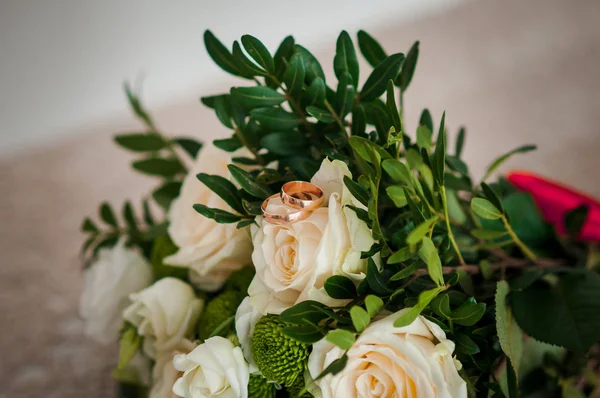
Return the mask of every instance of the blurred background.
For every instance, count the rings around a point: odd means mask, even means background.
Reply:
[[[405,97],[407,124],[411,133],[423,108],[428,107],[438,121],[445,109],[451,135],[462,125],[468,126],[464,156],[478,178],[492,158],[523,144],[538,144],[537,152],[512,159],[501,171],[519,168],[535,171],[600,197],[600,2],[596,0],[366,0],[277,2],[264,0],[242,1],[74,0],[0,0],[0,239],[0,397],[113,397],[115,388],[109,377],[116,360],[116,347],[102,347],[84,339],[77,310],[82,277],[78,251],[83,239],[78,230],[83,216],[94,215],[100,201],[107,200],[119,207],[125,198],[138,200],[156,182],[129,169],[130,156],[112,143],[112,134],[142,128],[129,111],[121,85],[127,80],[142,88],[142,98],[163,132],[194,136],[206,141],[228,134],[210,110],[199,104],[198,97],[227,91],[230,86],[246,84],[220,70],[210,59],[202,45],[203,30],[210,29],[227,45],[247,32],[256,36],[273,51],[288,33],[314,53],[331,76],[336,37],[343,28],[353,36],[362,28],[377,38],[389,52],[406,51],[415,40],[421,40],[421,54],[414,79]]]

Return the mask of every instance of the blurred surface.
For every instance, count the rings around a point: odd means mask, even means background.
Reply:
[[[536,143],[540,147],[536,153],[513,158],[505,168],[527,168],[600,197],[600,181],[595,174],[600,165],[600,2],[593,0],[488,0],[466,3],[442,13],[402,24],[388,23],[369,30],[390,51],[406,51],[414,39],[421,39],[421,54],[415,78],[405,98],[408,125],[414,127],[422,107],[429,106],[438,121],[445,108],[451,134],[463,123],[469,132],[464,155],[470,167],[479,178],[492,158],[524,143]],[[27,397],[67,398],[74,397],[110,397],[114,389],[109,374],[115,360],[115,350],[99,347],[81,337],[82,325],[76,314],[81,284],[81,268],[76,254],[82,239],[78,227],[84,215],[93,214],[103,199],[119,206],[125,198],[138,199],[154,184],[153,180],[133,173],[128,166],[132,157],[112,144],[112,132],[139,128],[131,117],[118,117],[82,124],[68,141],[57,142],[47,149],[27,152],[0,161],[0,252],[2,256],[0,271],[0,324],[4,325],[0,344],[0,398]],[[226,133],[212,113],[197,102],[197,96],[226,90],[230,84],[245,84],[225,77],[223,72],[223,80],[215,80],[207,92],[197,92],[188,99],[152,109],[153,115],[165,132],[186,133],[207,140]],[[315,52],[329,70],[337,34],[324,35]],[[206,66],[206,73],[217,76],[217,66]],[[223,35],[228,41],[235,36]]]

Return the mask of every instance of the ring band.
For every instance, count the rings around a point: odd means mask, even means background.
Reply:
[[[281,199],[283,203],[289,207],[300,210],[314,210],[320,207],[324,200],[324,195],[322,190],[316,185],[308,182],[300,181],[293,181],[283,184],[281,191]]]
[[[269,223],[279,225],[292,224],[299,221],[303,220],[307,218],[311,215],[312,211],[303,210],[299,210],[292,213],[286,214],[277,214],[269,213],[266,209],[270,200],[276,198],[280,198],[280,194],[274,194],[263,201],[261,208],[263,215],[264,220]]]

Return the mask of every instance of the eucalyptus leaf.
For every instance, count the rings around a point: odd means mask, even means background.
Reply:
[[[252,175],[239,167],[232,164],[230,164],[227,166],[232,176],[238,183],[243,189],[251,195],[261,199],[264,199],[271,195],[269,188],[263,184],[256,182]]]
[[[339,79],[346,74],[350,74],[352,78],[351,83],[356,88],[358,84],[359,76],[359,65],[355,49],[349,34],[345,31],[342,31],[337,40],[336,49],[336,54],[334,58],[334,69],[336,77]]]
[[[207,206],[200,204],[194,204],[193,207],[196,211],[206,217],[214,220],[218,223],[226,224],[239,222],[242,218],[241,216],[234,214],[228,212],[217,208],[211,208]]]
[[[186,137],[179,137],[174,139],[173,138],[173,142],[186,152],[191,158],[195,159],[198,153],[204,144],[192,138]]]
[[[401,53],[397,53],[389,56],[376,66],[361,89],[360,96],[361,101],[370,101],[375,99],[382,95],[385,92],[389,79],[395,79],[399,72],[401,66],[404,61],[404,55]]]
[[[280,108],[274,108],[265,107],[254,109],[250,112],[251,116],[259,122],[264,128],[275,131],[280,130],[290,130],[296,127],[302,123],[302,119],[298,116],[292,113],[290,113]]]
[[[328,111],[324,109],[319,108],[315,106],[309,106],[306,108],[306,112],[310,115],[314,117],[318,120],[324,123],[331,123],[335,120],[332,114]]]
[[[526,145],[517,148],[499,157],[492,162],[488,167],[482,181],[484,181],[504,162],[512,156],[516,154],[520,154],[529,152],[538,148],[534,145]]]
[[[245,213],[238,191],[234,184],[226,178],[218,175],[211,175],[204,173],[200,173],[196,175],[198,179],[201,182],[214,192],[236,211],[241,214]]]
[[[266,47],[261,41],[254,37],[250,35],[244,35],[241,39],[243,47],[253,59],[261,66],[270,73],[275,73],[275,68],[274,61],[271,55]]]
[[[158,151],[167,147],[168,143],[160,134],[154,133],[129,133],[125,134],[120,134],[114,137],[117,144],[126,149],[136,152],[147,152]]]
[[[304,63],[304,59],[300,54],[296,54],[292,56],[283,77],[283,81],[285,82],[287,88],[287,92],[293,97],[298,96],[302,91],[305,79],[306,71],[306,67]]]
[[[265,86],[252,86],[248,87],[239,87],[231,89],[231,95],[237,99],[241,104],[247,108],[266,107],[278,105],[286,100],[285,94],[280,93],[273,89]]]
[[[361,52],[364,57],[367,61],[372,67],[376,67],[380,62],[384,60],[387,56],[385,52],[379,43],[371,36],[366,32],[362,30],[358,30],[358,44]]]
[[[236,64],[236,62],[233,56],[229,51],[214,35],[209,29],[204,32],[204,40],[205,46],[210,56],[216,64],[224,70],[234,75],[249,78],[252,76],[244,76],[239,70]]]
[[[151,158],[149,159],[137,160],[132,163],[132,167],[136,170],[142,173],[155,176],[159,176],[167,178],[183,172],[186,170],[177,158]]]
[[[303,152],[308,146],[308,141],[305,135],[297,130],[285,132],[277,132],[266,135],[262,138],[261,143],[262,147],[276,154],[286,156],[296,155],[301,152]]]
[[[416,66],[419,54],[419,41],[416,41],[412,46],[409,51],[406,55],[406,59],[402,67],[399,78],[399,85],[402,92],[406,91],[409,85],[412,80]]]
[[[325,337],[328,341],[345,350],[350,349],[356,340],[355,336],[352,332],[342,329],[338,329],[334,330],[331,330]]]
[[[356,298],[357,294],[356,288],[353,282],[348,278],[344,276],[338,275],[333,275],[326,280],[324,286],[325,290],[330,297],[334,299],[352,299]]]
[[[489,220],[493,220],[498,219],[502,217],[502,213],[489,201],[485,199],[481,198],[473,198],[471,201],[471,208],[475,214],[485,219]]]

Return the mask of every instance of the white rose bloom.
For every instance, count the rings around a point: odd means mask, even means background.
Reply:
[[[135,251],[125,247],[125,243],[123,239],[112,248],[100,249],[97,260],[84,272],[84,286],[80,306],[80,313],[85,322],[85,334],[97,341],[106,344],[117,341],[119,331],[123,323],[122,312],[129,303],[129,295],[146,287],[152,282],[152,271],[151,266],[145,258]]]
[[[123,318],[137,327],[138,334],[144,337],[143,344],[143,350],[146,355],[154,359],[158,351],[171,351],[177,348],[183,339],[187,337],[193,332],[201,313],[204,302],[196,297],[191,286],[177,279],[168,277],[159,280],[149,287],[140,292],[129,295],[132,303],[123,313]]]
[[[345,206],[349,204],[365,209],[363,205],[354,198],[344,184],[343,176],[352,176],[346,164],[338,160],[325,159],[311,181],[324,191],[324,205],[315,211],[306,219],[289,225],[276,225],[265,222],[261,217],[256,217],[257,225],[252,226],[252,236],[254,247],[252,259],[256,269],[256,275],[249,288],[252,305],[264,313],[279,313],[299,302],[306,300],[314,300],[330,305],[339,305],[345,301],[331,299],[324,290],[324,283],[331,275],[342,275],[350,278],[357,283],[365,277],[366,260],[360,258],[361,251],[368,251],[374,243],[371,232],[366,224],[358,218],[353,210]],[[271,199],[267,210],[272,213],[282,213],[292,211],[278,199]]]
[[[247,295],[238,307],[235,316],[235,322],[236,334],[245,357],[249,364],[251,374],[258,371],[258,370],[253,357],[252,350],[252,337],[256,323],[260,320],[263,315],[254,307],[252,305],[249,297]]]
[[[220,288],[231,273],[249,263],[252,247],[249,232],[245,229],[237,229],[235,224],[220,224],[199,214],[193,209],[193,205],[199,203],[213,208],[217,208],[236,213],[220,197],[197,179],[196,175],[201,172],[231,178],[226,165],[232,163],[231,156],[240,156],[240,153],[232,154],[221,150],[207,143],[201,151],[193,167],[185,178],[178,198],[174,200],[170,208],[168,216],[170,223],[168,230],[169,235],[179,250],[174,254],[165,258],[164,262],[169,265],[185,267],[189,267],[192,282],[202,289],[214,291]]]
[[[206,398],[211,397],[234,398],[248,398],[249,369],[241,349],[235,346],[227,339],[216,336],[208,339],[188,354],[176,355],[173,361],[175,369],[185,373],[176,381],[173,387],[173,392],[180,397],[189,398]]]
[[[348,361],[343,371],[335,375],[330,374],[314,382],[308,383],[310,392],[317,398],[352,397],[368,398],[373,397],[455,398],[467,398],[466,382],[459,376],[452,354],[455,347],[454,343],[446,338],[445,334],[439,326],[420,316],[410,325],[399,328],[393,327],[393,322],[408,309],[404,309],[396,313],[373,323],[367,327],[348,352]],[[323,339],[314,345],[308,361],[308,370],[314,380],[329,364],[343,355],[344,350]]]
[[[172,392],[173,386],[177,379],[182,376],[182,373],[173,366],[173,358],[177,355],[190,353],[197,345],[187,339],[183,339],[175,350],[163,351],[157,353],[157,358],[152,373],[153,384],[150,390],[148,398],[177,398],[177,395]]]

